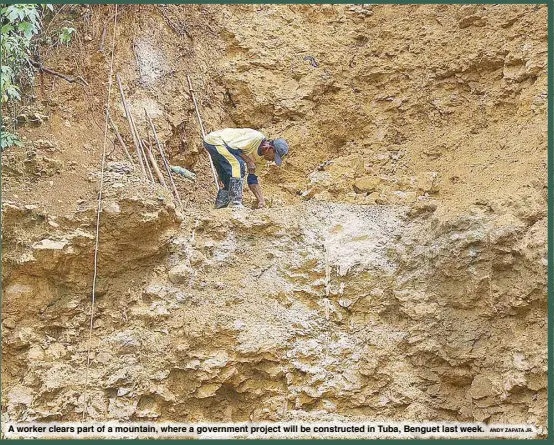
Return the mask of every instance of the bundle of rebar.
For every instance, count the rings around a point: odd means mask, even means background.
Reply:
[[[169,177],[175,196],[181,207],[183,207],[178,191],[176,187],[172,176],[170,167],[162,147],[160,143],[156,133],[155,128],[149,115],[148,114],[146,109],[144,109],[146,117],[149,123],[153,133],[154,138],[159,150],[161,158],[162,158],[162,162]]]
[[[170,192],[174,195],[179,207],[183,209],[183,204],[172,176],[170,166],[162,146],[157,135],[154,125],[146,109],[144,109],[147,132],[147,139],[141,138],[136,125],[124,92],[122,83],[118,73],[116,77],[120,92],[123,106],[129,126],[129,131],[131,135],[141,170],[143,176],[149,181],[154,184],[158,181],[161,185],[169,190],[168,183],[172,184]],[[134,167],[134,163],[125,143],[110,115],[110,122],[119,143],[122,147]],[[161,170],[153,150],[153,145],[148,128],[152,130],[154,140],[159,152],[161,159],[162,168]],[[167,174],[168,180],[164,179],[163,170]]]
[[[125,95],[120,77],[116,73],[116,79],[118,84],[124,110],[129,126],[129,131],[131,136],[142,174],[147,180],[154,184],[157,180],[164,187],[172,192],[180,207],[183,208],[183,204],[172,176],[172,170],[158,137],[153,123],[146,109],[144,109],[146,124],[152,131],[154,141],[152,143],[148,129],[146,139],[140,137],[137,126],[133,117]],[[190,77],[191,76],[187,76],[189,88],[190,96],[193,102],[203,141],[206,135],[203,123],[201,118],[198,104]],[[131,155],[117,127],[110,116],[108,116],[110,122],[118,141],[132,165],[134,168],[134,163]],[[215,185],[219,192],[219,186],[218,177],[215,170],[211,156],[208,155]],[[162,169],[159,166],[153,148],[154,142],[158,149],[161,160]],[[164,177],[163,171],[168,177],[168,182]],[[168,184],[172,185],[170,190]]]

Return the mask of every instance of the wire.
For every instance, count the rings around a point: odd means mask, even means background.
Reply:
[[[83,397],[83,409],[82,418],[84,421],[87,414],[87,398],[90,362],[90,353],[92,337],[96,286],[98,266],[99,236],[103,186],[104,184],[104,176],[106,153],[108,128],[109,114],[113,74],[113,66],[115,47],[117,20],[117,13],[118,5],[115,3],[114,27],[112,43],[112,48],[110,64],[110,70],[108,86],[108,93],[106,109],[104,135],[101,170],[100,183],[98,198],[96,225],[96,232],[94,256],[94,269],[92,285],[92,296],[90,318],[90,325],[87,349],[87,361],[85,379],[85,385]]]

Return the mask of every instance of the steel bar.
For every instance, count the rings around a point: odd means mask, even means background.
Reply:
[[[134,169],[135,165],[131,156],[127,148],[125,143],[122,138],[116,126],[111,117],[111,114],[108,114],[108,118],[111,125],[117,138],[119,143],[125,152]]]
[[[129,123],[130,132],[134,143],[142,173],[146,178],[147,176],[141,153],[140,143],[137,139],[133,126],[132,116],[131,116],[125,97],[121,81],[118,74],[116,74],[116,79],[118,83],[119,88],[123,104],[126,116]]]
[[[142,155],[148,174],[149,177],[152,183],[155,183],[151,168],[150,167],[147,156],[146,155],[146,150],[145,146],[144,146],[137,129],[134,120],[134,119],[131,114],[130,116],[131,120],[136,136],[137,141],[138,140]]]
[[[206,135],[202,120],[200,115],[198,106],[192,85],[191,81],[190,76],[187,75],[188,85],[189,83],[189,89],[195,108],[197,117],[201,131],[202,135],[202,141],[203,143]],[[208,155],[211,169],[214,179],[214,182],[219,193],[219,188],[220,190],[218,176],[215,170],[211,156],[208,151]]]
[[[145,114],[148,121],[153,132],[153,135],[161,156],[163,164],[169,177],[174,193],[179,204],[182,210],[183,205],[179,194],[172,176],[170,167],[162,147],[160,143],[156,133],[155,128],[150,117],[145,108]]]
[[[152,152],[151,147],[148,143],[148,146],[144,140],[142,141],[143,145],[147,148],[148,155],[153,168],[161,184],[165,187],[167,187],[166,183],[162,174],[159,168],[156,160]]]

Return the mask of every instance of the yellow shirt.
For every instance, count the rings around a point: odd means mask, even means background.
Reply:
[[[247,128],[227,128],[209,133],[204,139],[206,143],[213,145],[227,146],[228,147],[235,150],[239,150],[246,155],[253,159],[256,165],[256,175],[258,175],[267,162],[262,156],[258,154],[258,148],[265,137],[261,132]]]

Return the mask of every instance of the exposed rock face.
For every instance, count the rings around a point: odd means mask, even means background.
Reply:
[[[54,408],[54,395],[59,394],[63,409],[57,406],[54,411],[74,409],[73,397],[81,394],[83,347],[85,347],[87,319],[90,315],[90,299],[95,231],[93,209],[63,219],[54,227],[48,223],[49,217],[36,209],[28,210],[12,204],[3,203],[4,255],[2,308],[4,357],[3,380],[9,386],[14,379],[19,383],[6,392],[9,403],[9,415],[24,419],[40,418],[47,419],[57,416],[46,411]],[[173,207],[154,200],[121,197],[116,206],[121,210],[117,213],[104,212],[100,234],[99,267],[101,272],[96,291],[99,309],[107,294],[120,301],[119,293],[126,291],[142,273],[150,268],[153,261],[165,257],[164,246],[172,231],[178,227],[179,220]],[[36,391],[33,403],[28,403],[27,392]],[[97,317],[94,327],[101,329],[103,321]],[[109,209],[117,203],[108,200],[104,203]],[[139,244],[135,243],[138,236],[143,241]],[[42,405],[44,400],[48,400],[48,405]]]
[[[197,173],[197,184],[175,178],[187,209],[176,209],[170,191],[148,184],[117,155],[106,167],[88,387],[88,416],[93,419],[194,421],[324,419],[445,420],[547,424],[546,172],[546,8],[522,5],[452,6],[303,5],[167,6],[164,17],[148,6],[136,21],[152,31],[134,45],[129,29],[137,24],[123,10],[119,50],[115,57],[137,116],[147,107],[173,160]],[[8,420],[79,420],[82,415],[89,328],[100,136],[87,119],[54,109],[52,117],[30,131],[27,151],[2,154],[8,164],[3,209],[3,402]],[[260,179],[270,207],[262,210],[211,210],[214,190],[206,158],[197,142],[194,109],[182,94],[190,65],[198,69],[193,75],[204,118],[211,128],[246,125],[289,140],[292,152],[282,169],[270,165]],[[91,56],[82,62],[92,74],[102,73],[106,62]],[[121,129],[126,127],[116,103],[112,114]],[[62,96],[71,86],[60,84],[51,94]],[[67,103],[86,109],[76,95]],[[69,207],[56,204],[57,197],[72,201]],[[213,60],[223,67],[214,73]]]
[[[159,250],[148,250],[148,256],[122,264],[126,244],[104,245],[120,262],[103,261],[92,343],[94,354],[90,375],[90,414],[92,418],[202,420],[276,420],[294,417],[296,412],[402,419],[406,408],[416,420],[478,420],[500,422],[543,422],[546,399],[546,334],[545,307],[546,250],[529,249],[530,238],[547,222],[543,219],[528,225],[509,213],[500,221],[482,213],[441,222],[428,214],[413,219],[404,207],[309,204],[254,213],[246,209],[189,213],[169,245],[153,238],[150,244],[171,251],[165,258]],[[61,257],[48,256],[49,270],[31,268],[23,262],[9,275],[19,277],[5,288],[6,378],[8,382],[26,369],[25,378],[7,392],[12,419],[75,419],[82,407],[82,389],[86,359],[87,280],[67,282],[69,274],[54,265],[64,263],[69,270],[85,267],[78,262],[90,254],[72,257],[69,251],[77,237],[66,236],[63,244],[46,239],[32,245],[32,251],[60,252]],[[51,291],[22,308],[14,305],[43,289]],[[122,230],[121,236],[130,236],[138,228],[125,212],[123,216],[133,230]],[[155,222],[159,235],[172,219],[166,217]],[[91,239],[87,239],[84,252],[91,252]],[[44,412],[44,398],[51,408]]]

